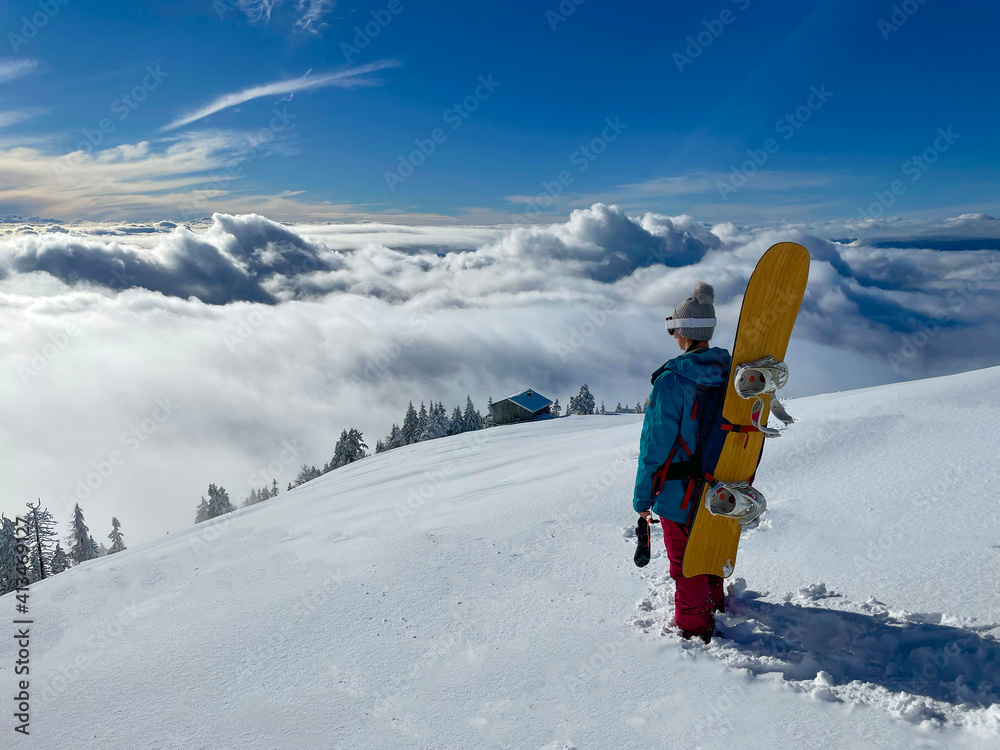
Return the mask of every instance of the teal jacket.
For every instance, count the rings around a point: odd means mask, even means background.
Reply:
[[[651,510],[659,516],[681,523],[687,523],[692,509],[690,498],[685,501],[686,481],[672,480],[664,482],[661,490],[654,498],[654,478],[658,470],[672,457],[673,462],[685,461],[689,456],[684,446],[692,452],[697,452],[698,420],[691,418],[699,385],[712,386],[723,386],[727,383],[731,362],[730,353],[725,349],[714,347],[683,354],[669,361],[652,375],[653,387],[646,404],[640,447],[633,503],[636,512]]]

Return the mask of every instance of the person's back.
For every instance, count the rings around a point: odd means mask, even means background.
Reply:
[[[670,574],[675,582],[675,621],[685,637],[699,636],[708,642],[714,629],[714,612],[724,609],[723,579],[716,576],[682,577],[682,564],[701,477],[687,476],[675,469],[699,454],[699,417],[697,408],[699,392],[705,389],[718,389],[720,398],[727,382],[731,361],[729,351],[707,345],[715,329],[714,291],[707,283],[699,282],[690,296],[682,302],[666,320],[667,329],[684,353],[664,364],[652,376],[653,387],[646,405],[633,503],[634,509],[648,520],[653,511],[660,517],[670,564]]]

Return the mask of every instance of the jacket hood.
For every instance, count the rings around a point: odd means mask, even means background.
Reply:
[[[667,370],[698,384],[708,386],[721,386],[727,384],[731,363],[731,355],[727,350],[719,347],[712,347],[707,349],[701,349],[683,354],[666,362],[652,375],[651,382],[655,384],[656,380]]]

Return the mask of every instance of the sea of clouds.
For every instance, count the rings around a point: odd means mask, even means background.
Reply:
[[[769,226],[706,225],[689,216],[631,215],[599,203],[551,226],[407,226],[384,224],[282,224],[257,215],[217,215],[196,223],[64,223],[11,219],[0,225],[0,379],[5,396],[0,445],[9,486],[0,508],[10,515],[38,497],[64,522],[78,499],[98,540],[105,537],[116,514],[136,542],[188,525],[209,482],[222,483],[235,499],[274,475],[283,489],[302,463],[323,464],[343,428],[358,427],[372,448],[412,400],[463,404],[468,393],[483,412],[487,403],[528,386],[565,404],[584,382],[608,410],[646,399],[650,373],[677,351],[662,322],[699,279],[714,284],[719,323],[715,344],[730,348],[745,285],[759,256],[776,241],[799,241],[812,255],[809,285],[788,354],[793,377],[787,394],[799,396],[956,372],[1000,363],[1000,220],[978,213],[937,221],[849,221]]]

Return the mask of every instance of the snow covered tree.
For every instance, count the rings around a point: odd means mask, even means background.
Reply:
[[[276,478],[272,478],[272,482],[270,494],[271,499],[278,496],[279,492],[279,487]]]
[[[433,404],[433,401],[428,416],[428,423],[424,431],[421,436],[422,440],[436,439],[448,435],[449,422],[445,408],[442,404]]]
[[[108,552],[106,547],[102,543],[98,544],[91,535],[89,539],[93,553],[95,558],[103,556],[106,556]]]
[[[401,445],[409,445],[418,441],[419,431],[419,418],[411,400],[406,411],[400,432],[401,434]]]
[[[449,435],[459,434],[466,431],[462,413],[460,407],[456,406],[453,411],[450,420]]]
[[[14,520],[0,515],[0,596],[14,590],[17,586],[17,548],[16,526]]]
[[[475,408],[471,400],[471,396],[467,396],[467,403],[462,418],[464,425],[464,431],[480,430],[483,427],[481,414]]]
[[[575,397],[571,397],[568,413],[573,414],[590,415],[595,413],[595,400],[585,383],[581,388],[579,394]]]
[[[321,476],[322,472],[314,466],[308,466],[303,464],[294,482],[296,487]]]
[[[231,503],[228,493],[223,487],[210,484],[208,492],[209,494],[209,509],[210,517],[217,517],[235,511],[235,507]]]
[[[93,541],[85,521],[81,507],[78,502],[74,509],[71,534],[69,539],[70,545],[69,555],[73,564],[77,565],[98,556],[96,545]]]
[[[422,401],[418,414],[417,427],[417,442],[426,439],[422,436],[426,433],[430,423],[429,412]]]
[[[112,517],[112,530],[108,537],[111,542],[112,540],[112,546],[109,551],[109,554],[113,554],[125,550],[126,548],[121,530],[121,526],[120,522],[116,517]]]
[[[550,413],[555,417],[561,416],[562,407],[560,405],[557,398],[550,408]]]
[[[603,400],[602,400],[600,408],[599,413],[603,415],[606,414],[605,406]]]
[[[343,430],[336,445],[333,458],[324,466],[323,473],[339,468],[364,458],[368,455],[366,451],[368,447],[365,443],[361,432],[354,428]]]
[[[44,579],[50,575],[50,563],[54,548],[57,543],[57,533],[55,529],[55,521],[50,511],[42,508],[39,500],[35,505],[27,504],[29,510],[26,516],[28,536],[28,544],[30,551],[30,569],[27,576],[31,582]]]
[[[287,487],[286,490],[287,491],[291,491],[293,488],[293,486],[291,482],[289,482]]]
[[[618,402],[615,409],[615,414],[619,414],[623,413],[623,408],[620,402]]]
[[[196,511],[196,517],[195,524],[208,520],[208,505],[203,495],[202,497]]]
[[[636,406],[635,407],[635,412],[639,414],[643,414],[645,410],[642,402],[637,402]]]
[[[51,561],[51,574],[55,575],[64,571],[70,567],[70,562],[65,552],[62,548],[60,543],[57,542]]]

